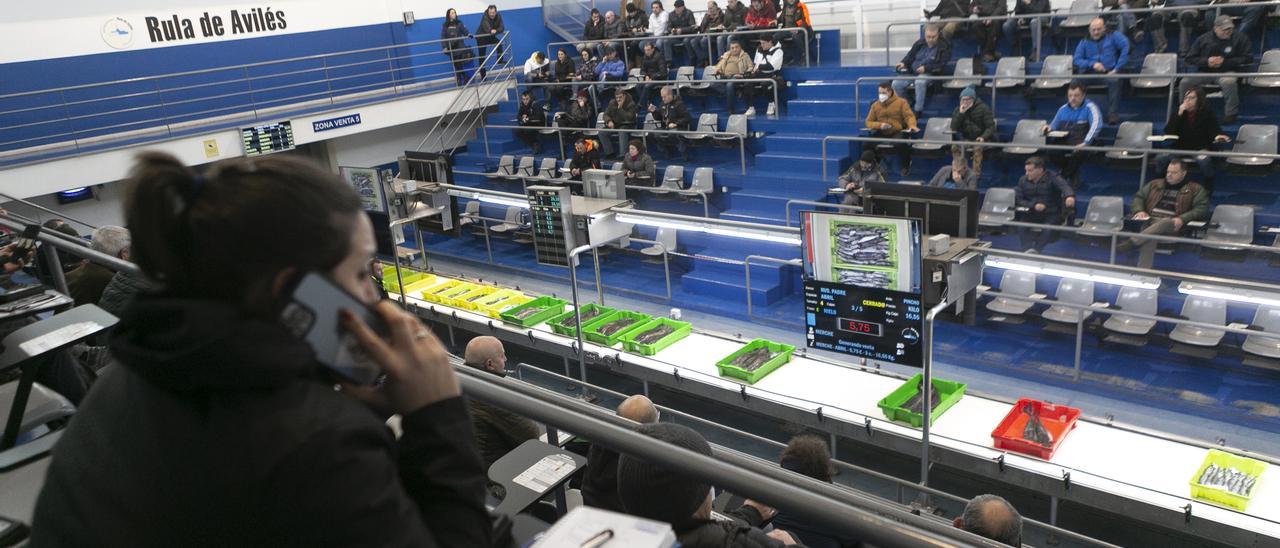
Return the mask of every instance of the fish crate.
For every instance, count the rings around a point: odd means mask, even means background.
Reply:
[[[497,292],[500,288],[492,286],[477,286],[476,288],[468,292],[457,298],[454,302],[457,307],[468,310],[478,310],[480,301],[485,300],[487,296]]]
[[[720,375],[740,379],[752,385],[776,369],[789,362],[794,351],[794,346],[774,342],[764,339],[756,339],[716,363]],[[741,355],[763,347],[768,349],[772,353],[779,354],[751,372],[731,363]]]
[[[523,327],[531,327],[563,313],[566,301],[553,297],[541,296],[533,299],[525,303],[508,309],[500,313],[500,317],[503,321]],[[516,318],[521,311],[544,306],[544,309],[524,318]]]
[[[494,319],[501,319],[500,314],[504,311],[518,305],[531,301],[533,298],[526,295],[518,291],[509,289],[501,289],[480,300],[477,311]]]
[[[446,279],[430,274],[428,274],[424,277],[417,280],[404,286],[404,295],[412,297],[418,295],[423,291],[435,286]]]
[[[582,330],[583,336],[586,340],[605,346],[612,346],[618,343],[624,335],[642,326],[653,318],[650,315],[626,310],[615,310],[611,313],[599,316],[583,325]],[[608,335],[601,334],[598,329],[609,323],[622,319],[632,319],[636,321],[625,328]]]
[[[435,280],[436,276],[426,273],[401,268],[401,278],[408,295],[410,286],[420,281],[427,280]],[[382,282],[382,286],[384,290],[390,293],[400,293],[399,281],[396,276],[394,266],[389,269],[384,268]]]
[[[448,279],[438,284],[424,290],[421,294],[422,299],[433,303],[444,304],[443,295],[453,292],[465,283],[459,280]]]
[[[1253,494],[1259,491],[1259,485],[1255,484],[1249,496],[1238,495],[1234,493],[1214,487],[1203,485],[1198,481],[1210,465],[1233,468],[1259,479],[1267,467],[1265,462],[1236,455],[1216,449],[1209,449],[1205,459],[1196,471],[1189,481],[1190,489],[1192,498],[1213,503],[1245,512]]]
[[[574,313],[572,310],[553,318],[547,322],[552,331],[558,334],[576,338],[577,332],[576,326],[565,325],[565,322],[574,318]],[[592,311],[601,311],[596,316],[585,321],[585,323],[590,323],[597,319],[614,312],[616,309],[602,306],[592,303],[588,303],[581,306],[583,313],[586,314]]]
[[[1032,456],[1049,461],[1067,435],[1073,430],[1081,413],[1079,409],[1026,398],[1018,400],[1011,410],[1001,421],[992,432],[994,447]],[[1023,433],[1031,417],[1022,411],[1029,404],[1038,416],[1049,435],[1052,443],[1048,446],[1023,438]]]
[[[691,323],[678,321],[667,318],[656,318],[629,332],[620,339],[626,351],[646,356],[652,356],[678,341],[688,336],[692,330]],[[650,330],[664,325],[673,328],[672,332],[652,343],[642,343],[635,340],[636,337]]]
[[[923,378],[923,374],[917,374],[877,403],[888,419],[907,423],[914,427],[919,428],[923,422],[923,414],[910,411],[904,407],[908,400],[918,392],[918,386]],[[960,400],[964,393],[966,384],[934,378],[932,382],[933,389],[940,394],[940,403],[931,409],[931,423],[936,422],[942,414]]]
[[[466,300],[466,296],[478,290],[486,287],[478,284],[467,282],[462,282],[452,289],[447,290],[440,294],[442,304],[456,308],[465,309]]]

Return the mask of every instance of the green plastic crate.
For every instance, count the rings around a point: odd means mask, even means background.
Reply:
[[[909,411],[902,406],[919,391],[917,387],[923,379],[923,375],[918,373],[877,403],[888,419],[908,423],[912,426],[918,428],[922,426],[923,420],[923,414]],[[933,389],[939,393],[940,397],[939,404],[931,409],[931,423],[936,422],[941,415],[961,399],[966,388],[966,384],[934,378],[932,382]]]
[[[500,315],[503,321],[523,327],[531,327],[563,313],[566,301],[556,298],[543,296],[504,311]],[[528,318],[518,319],[513,316],[523,310],[535,307],[547,307],[546,309],[534,314]]]
[[[633,330],[629,330],[621,339],[625,350],[647,356],[651,356],[689,335],[692,330],[691,324],[666,318],[655,318]],[[663,325],[674,327],[674,331],[653,343],[647,344],[636,342],[635,337],[645,332]]]
[[[1267,463],[1215,449],[1209,449],[1207,456],[1189,481],[1192,498],[1226,506],[1244,512],[1247,508],[1251,498],[1235,494],[1228,491],[1202,485],[1197,482],[1211,463],[1223,467],[1234,468],[1255,477],[1260,477],[1266,468]],[[1255,484],[1250,494],[1258,492],[1260,486]]]
[[[548,321],[548,325],[555,333],[571,337],[577,337],[577,330],[575,326],[568,326],[563,323],[574,318],[574,311],[569,311]],[[593,310],[601,310],[602,312],[594,318],[587,320],[586,323],[589,324],[595,320],[614,312],[616,309],[605,307],[592,303],[588,303],[581,306],[583,313],[588,313]]]
[[[745,381],[749,384],[754,384],[762,378],[790,361],[795,346],[773,342],[765,339],[756,339],[719,361],[716,365],[721,376],[725,376],[739,379]],[[770,352],[776,352],[781,353],[753,371],[748,371],[730,363],[739,356],[762,347],[767,347]]]
[[[606,346],[612,346],[618,343],[623,336],[646,323],[653,318],[650,315],[626,310],[616,310],[610,313],[600,316],[582,326],[583,337],[589,341]],[[611,322],[626,318],[637,320],[631,325],[608,336],[599,333],[597,329]]]

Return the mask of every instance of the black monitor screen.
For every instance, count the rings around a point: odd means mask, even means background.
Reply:
[[[892,183],[868,183],[866,187],[865,210],[868,214],[919,219],[923,222],[924,233],[929,235],[944,234],[960,238],[976,238],[978,213],[980,202],[978,191],[972,190],[954,189]]]

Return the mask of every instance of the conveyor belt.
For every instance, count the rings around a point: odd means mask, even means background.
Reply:
[[[933,424],[930,438],[935,462],[1111,512],[1187,534],[1239,546],[1273,546],[1280,542],[1280,477],[1274,464],[1264,472],[1246,513],[1190,499],[1188,481],[1205,457],[1206,447],[1154,432],[1144,432],[1081,419],[1050,461],[994,449],[990,433],[1011,408],[1009,403],[969,393]],[[904,380],[873,368],[842,365],[797,354],[792,361],[751,386],[719,376],[714,363],[750,341],[696,331],[651,358],[586,343],[587,362],[602,365],[615,372],[659,384],[910,455],[919,455],[921,431],[886,419],[876,404]],[[576,361],[576,339],[552,333],[544,323],[528,330],[475,313],[411,298],[407,302],[424,319],[482,334],[490,334],[509,342]],[[1025,396],[1051,400],[1050,395],[1029,394]]]

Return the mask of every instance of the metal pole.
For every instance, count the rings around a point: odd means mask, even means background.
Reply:
[[[483,137],[486,157],[491,156],[490,152],[489,141],[487,133],[487,126],[484,122],[484,111],[483,113],[484,106],[480,98],[478,85],[475,89],[475,93],[477,104],[477,110],[479,113],[480,118],[479,123]]]
[[[745,151],[745,137],[741,136],[738,136],[739,140],[740,150],[741,174],[745,176],[747,173],[747,167]]]
[[[920,485],[927,487],[930,461],[930,438],[932,379],[933,343],[933,332],[935,319],[938,314],[950,305],[944,300],[930,309],[925,318],[923,326],[922,343],[924,345],[922,393],[921,398],[923,408]],[[922,497],[927,498],[927,493],[922,493]]]
[[[571,282],[571,297],[574,310],[577,345],[576,349],[583,382],[585,383],[585,352],[581,324],[581,308],[579,304],[578,289],[578,284],[576,272],[577,263],[576,259],[579,254],[589,249],[595,249],[590,245],[582,245],[570,251],[568,258]],[[583,393],[585,394],[587,388],[583,387]]]
[[[603,307],[605,305],[604,296],[604,291],[600,267],[600,262],[597,247],[592,247],[593,265],[599,304]]]
[[[53,280],[55,289],[65,295],[69,295],[69,292],[65,276],[55,247],[51,245],[42,245],[40,248],[49,264],[50,275]]]
[[[1075,340],[1074,367],[1073,380],[1078,381],[1081,374],[1081,364],[1083,325],[1085,316],[1083,310],[1075,310],[1077,316]]]
[[[99,227],[57,211],[24,199],[14,197],[8,194],[0,193],[0,197],[9,200],[14,201],[33,208],[56,216],[63,219],[77,223],[88,228],[96,230]]]

